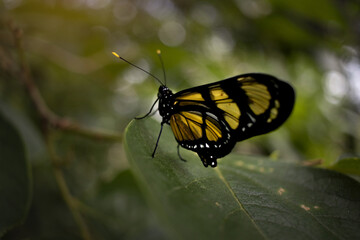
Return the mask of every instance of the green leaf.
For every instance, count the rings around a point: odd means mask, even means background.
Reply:
[[[327,170],[299,166],[292,164],[273,161],[269,159],[231,154],[218,162],[218,167],[214,169],[204,167],[196,154],[185,150],[181,150],[181,155],[189,161],[183,163],[178,157],[176,151],[176,143],[169,127],[165,126],[155,158],[150,158],[152,153],[160,125],[154,121],[148,119],[132,121],[126,131],[125,146],[129,160],[135,175],[144,191],[145,195],[166,227],[171,237],[181,239],[339,239],[358,239],[360,235],[358,229],[360,222],[360,184],[347,176]]]
[[[352,158],[347,158],[341,159],[331,166],[329,168],[336,171],[346,174],[360,175],[360,158],[354,157]]]
[[[31,186],[30,173],[24,146],[19,134],[10,122],[0,113],[0,197],[0,238],[10,229],[23,221],[28,211],[31,197]]]
[[[5,102],[0,99],[0,113],[16,128],[19,133],[21,138],[25,145],[25,150],[27,154],[27,157],[31,163],[32,162],[38,161],[45,158],[46,154],[46,149],[45,144],[41,136],[39,131],[29,119],[28,117]]]
[[[121,172],[119,172],[113,180],[109,182],[103,181],[98,187],[98,192],[95,199],[88,203],[92,210],[86,213],[90,214],[87,221],[92,229],[92,233],[95,233],[103,239],[125,239],[130,240],[134,239],[151,240],[155,239],[158,240],[167,239],[162,232],[161,227],[154,214],[146,203],[131,170],[128,169]]]

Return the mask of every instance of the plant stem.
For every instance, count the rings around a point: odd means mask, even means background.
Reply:
[[[54,175],[57,183],[59,187],[61,195],[69,208],[74,219],[80,230],[82,236],[84,240],[91,240],[91,236],[87,226],[77,206],[77,201],[73,197],[70,192],[65,180],[63,173],[63,172],[58,166],[59,157],[57,155],[51,140],[50,139],[49,133],[46,140],[49,152],[50,158],[52,163]]]
[[[50,110],[44,100],[31,75],[30,69],[25,58],[22,40],[22,31],[9,21],[8,25],[13,36],[19,59],[20,70],[20,74],[16,71],[7,70],[8,72],[16,78],[20,79],[26,89],[30,99],[34,105],[36,111],[43,123],[43,134],[46,141],[50,157],[55,178],[61,194],[73,217],[80,230],[83,240],[91,240],[91,235],[83,217],[80,212],[77,201],[71,194],[64,177],[63,172],[59,166],[59,157],[56,153],[53,142],[50,138],[50,129],[58,129],[81,135],[99,140],[120,141],[122,139],[120,135],[110,133],[106,133],[86,128],[77,123],[66,118],[60,117]]]
[[[52,111],[49,108],[45,102],[31,75],[30,70],[25,58],[23,45],[22,42],[22,31],[14,26],[10,23],[9,25],[13,35],[16,48],[18,53],[20,64],[20,70],[21,74],[20,78],[26,89],[28,93],[30,98],[34,105],[37,112],[44,122],[52,127],[87,137],[93,138],[98,140],[121,141],[122,137],[119,135],[111,133],[107,133],[103,131],[86,128],[75,122],[69,119],[60,117]]]

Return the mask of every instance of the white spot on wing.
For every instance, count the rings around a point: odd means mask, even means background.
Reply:
[[[252,122],[255,123],[256,121],[256,119],[248,113],[247,114]]]

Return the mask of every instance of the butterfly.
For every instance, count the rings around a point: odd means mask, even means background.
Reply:
[[[177,142],[178,156],[182,159],[179,153],[179,146],[197,153],[205,167],[217,167],[217,158],[222,158],[230,153],[237,142],[272,131],[282,125],[292,112],[295,100],[295,91],[290,84],[268,74],[256,73],[247,73],[216,82],[187,89],[174,93],[164,84],[159,80],[160,84],[157,97],[148,114],[138,119],[142,119],[149,115],[157,102],[159,113],[162,118],[160,130],[152,157],[154,157],[163,128],[163,124],[169,124]],[[114,53],[114,55],[129,63],[128,61]]]

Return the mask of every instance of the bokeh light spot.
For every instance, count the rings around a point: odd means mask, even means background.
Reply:
[[[325,93],[328,101],[334,104],[336,104],[347,94],[348,90],[348,89],[345,77],[339,72],[337,71],[330,71],[326,74],[325,79],[325,88],[326,92]]]
[[[178,46],[183,43],[186,37],[186,31],[182,25],[176,22],[172,21],[171,21],[162,25],[158,33],[158,35],[160,39],[165,45],[173,47]]]
[[[128,22],[135,18],[137,14],[137,9],[135,5],[132,2],[128,1],[119,1],[114,4],[113,13],[113,14],[117,20],[118,19],[120,23]]]

